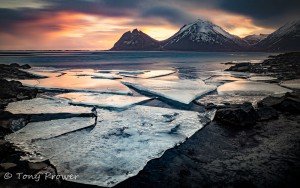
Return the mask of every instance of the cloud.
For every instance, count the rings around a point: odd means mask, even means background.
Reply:
[[[239,15],[246,16],[250,18],[258,25],[268,27],[278,27],[289,21],[299,19],[300,13],[300,0],[204,0],[202,1],[190,0],[191,4],[195,6],[205,6],[225,11]]]
[[[157,6],[156,7],[152,7],[148,9],[147,9],[141,13],[141,17],[146,18],[153,18],[164,19],[171,23],[176,24],[183,25],[191,22],[197,18],[196,16],[189,14],[184,11],[177,8],[172,7],[160,6],[162,7]]]
[[[123,32],[136,28],[143,29],[158,39],[164,39],[170,34],[177,31],[183,25],[192,22],[198,18],[206,18],[223,27],[229,31],[241,36],[261,32],[265,33],[270,32],[288,21],[299,18],[299,0],[282,1],[284,0],[266,0],[262,1],[256,0],[183,0],[93,0],[74,0],[70,1],[56,0],[29,0],[31,3],[26,3],[22,0],[9,1],[5,0],[0,4],[0,41],[3,43],[10,43],[11,47],[15,46],[24,45],[24,47],[29,48],[31,43],[32,48],[36,47],[35,43],[39,43],[41,47],[50,48],[60,44],[65,48],[78,48],[87,45],[86,48],[95,48],[95,44],[100,45],[99,48],[104,49],[111,47],[115,41]],[[9,45],[2,44],[0,47],[4,48]],[[91,40],[94,36],[97,40]]]

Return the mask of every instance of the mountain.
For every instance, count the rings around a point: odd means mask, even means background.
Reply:
[[[256,50],[261,51],[299,51],[300,49],[300,20],[296,21],[293,21],[288,23],[281,27],[277,30],[261,41],[252,47]]]
[[[198,19],[198,20],[182,27],[175,35],[164,41],[162,41],[162,48],[165,50],[176,50],[197,51],[238,51],[246,48],[248,44],[240,38],[236,36],[230,34],[224,30],[220,27],[208,21]]]
[[[157,41],[141,31],[135,29],[131,32],[129,31],[123,34],[121,38],[117,41],[111,50],[121,51],[124,50],[138,50],[142,51],[161,50],[194,51],[279,51],[300,51],[300,20],[296,21],[290,22],[280,28],[276,31],[269,35],[259,34],[261,35],[251,35],[242,39],[234,35],[231,35],[220,27],[208,21],[200,20],[200,19],[192,23],[183,26],[179,31],[169,38],[163,41]]]
[[[243,38],[244,42],[245,41],[250,45],[254,45],[256,44],[267,37],[269,35],[267,34],[261,34],[257,35],[253,34],[255,35],[250,35]]]
[[[120,51],[125,50],[123,51],[130,50],[138,50],[142,51],[159,50],[160,48],[160,42],[152,38],[146,34],[141,31],[135,29],[131,32],[132,31],[125,32],[121,37],[114,45],[111,49],[113,51]]]

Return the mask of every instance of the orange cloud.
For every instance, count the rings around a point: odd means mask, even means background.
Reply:
[[[163,40],[168,38],[178,31],[180,27],[161,19],[155,18],[154,23],[152,19],[146,21],[135,19],[128,17],[111,17],[87,14],[68,11],[60,11],[62,12],[49,13],[46,15],[42,15],[37,19],[31,22],[23,22],[16,25],[16,33],[9,34],[5,33],[5,34],[0,33],[0,41],[6,41],[0,44],[0,49],[58,49],[74,49],[89,50],[110,49],[113,45],[120,37],[125,32],[137,28],[148,34],[152,37],[158,40]],[[218,10],[196,9],[191,9],[191,13],[197,16],[194,17],[204,17],[219,25],[229,32],[236,35],[243,37],[250,34],[259,33],[269,33],[274,30],[260,27],[254,25],[252,20],[246,17],[238,15],[230,14],[226,12]]]

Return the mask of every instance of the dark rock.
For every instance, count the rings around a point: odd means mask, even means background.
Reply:
[[[191,172],[187,169],[182,169],[181,171],[180,169],[179,176],[181,177],[190,176],[191,174]]]
[[[21,117],[17,118],[11,119],[10,125],[10,129],[14,132],[19,130],[26,126],[26,125],[28,122],[28,117]]]
[[[8,142],[4,140],[0,140],[0,158],[2,158],[2,154],[6,154],[4,153],[7,152],[10,146],[9,142]]]
[[[257,114],[253,107],[251,103],[245,103],[241,105],[231,105],[227,107],[222,109],[218,109],[216,113],[215,118],[216,121],[227,125],[240,126],[251,126],[255,124],[256,124],[257,118]]]
[[[260,121],[264,121],[272,119],[277,119],[279,115],[278,114],[276,110],[274,108],[270,107],[260,107],[262,108],[258,108],[256,111],[258,115],[258,120]]]
[[[288,93],[281,97],[276,97],[270,96],[263,99],[262,101],[258,102],[258,107],[271,107],[283,112],[298,113],[300,112],[300,99],[298,93]]]
[[[290,53],[280,54],[276,56],[270,56],[269,59],[264,60],[262,63],[255,63],[248,65],[244,63],[239,63],[235,65],[234,65],[227,69],[229,71],[233,71],[246,72],[262,74],[269,74],[271,73],[280,80],[284,80],[295,79],[299,78],[300,72],[300,67],[299,63],[300,59],[300,52],[292,52]]]
[[[225,70],[228,71],[232,71],[243,72],[250,71],[252,64],[248,62],[243,62],[245,63],[239,63],[234,65],[227,69]]]
[[[21,66],[17,64],[6,65],[4,64],[0,64],[0,78],[4,78],[21,79],[33,79],[46,78],[44,77],[38,76],[27,72],[19,69],[27,69],[31,67],[29,65],[25,65]]]
[[[30,65],[26,64],[22,65],[21,64],[20,68],[25,69],[30,69],[32,67]]]
[[[299,99],[291,98],[292,97],[288,97],[282,101],[280,105],[277,109],[281,111],[293,113],[299,113],[300,111],[300,103]]]
[[[279,105],[280,105],[280,104],[284,99],[284,97],[280,97],[268,96],[257,103],[258,107],[274,107],[274,108]]]
[[[27,124],[29,120],[29,116],[25,115],[15,115],[9,112],[4,111],[0,113],[0,128],[6,130],[6,132],[10,133],[12,131],[17,131],[22,128]]]
[[[46,169],[49,165],[48,164],[43,162],[39,162],[33,163],[34,162],[30,162],[29,161],[28,166],[29,169],[34,171],[39,170],[39,171],[43,169]]]
[[[21,66],[19,64],[15,63],[11,63],[10,65],[11,67],[15,67],[19,68]]]
[[[37,173],[35,174],[42,175],[49,175],[47,176],[52,175],[57,175],[56,171],[52,166],[48,166],[44,168]]]
[[[235,65],[237,63],[233,62],[224,62],[226,63],[222,63],[220,64],[229,65]]]
[[[1,163],[0,165],[0,169],[5,170],[3,171],[10,170],[17,167],[17,164],[13,163]]]
[[[2,87],[0,91],[0,98],[1,102],[3,99],[7,99],[9,100],[5,102],[11,102],[15,100],[13,99],[18,100],[31,99],[36,97],[38,91],[37,90],[37,89],[26,87],[25,87],[20,83],[22,82],[14,81],[9,81],[0,78],[1,85]]]

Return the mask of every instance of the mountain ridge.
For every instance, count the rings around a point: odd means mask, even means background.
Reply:
[[[115,51],[129,51],[133,50],[138,51],[225,51],[282,51],[286,50],[287,51],[300,50],[298,46],[300,26],[299,21],[290,22],[279,28],[279,29],[268,35],[264,34],[256,35],[250,35],[243,38],[230,34],[219,26],[209,21],[199,19],[183,26],[173,35],[167,39],[159,41],[142,32],[137,29],[125,32],[110,50]],[[281,40],[281,36],[286,39]]]

